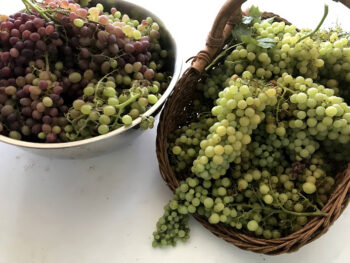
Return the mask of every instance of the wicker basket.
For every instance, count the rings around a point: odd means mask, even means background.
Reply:
[[[216,18],[213,26],[206,43],[206,48],[198,53],[194,58],[192,66],[187,69],[177,84],[172,94],[168,99],[160,118],[157,137],[156,147],[161,176],[173,192],[178,187],[179,182],[182,178],[174,173],[170,165],[167,149],[167,139],[169,134],[190,119],[192,102],[197,84],[200,80],[205,67],[211,63],[213,59],[222,49],[226,40],[229,36],[232,28],[235,24],[239,23],[241,19],[241,6],[246,0],[228,0],[222,8]],[[245,234],[223,224],[213,225],[209,224],[207,219],[196,214],[194,216],[201,224],[215,235],[240,248],[258,253],[273,255],[295,251],[304,245],[316,239],[328,231],[329,228],[341,214],[349,202],[350,198],[350,163],[348,168],[338,174],[336,178],[337,186],[323,210],[329,215],[325,217],[315,217],[300,230],[288,236],[282,238],[269,240],[259,238]],[[338,0],[346,6],[350,8],[350,0]],[[270,17],[275,15],[265,12],[263,16]]]

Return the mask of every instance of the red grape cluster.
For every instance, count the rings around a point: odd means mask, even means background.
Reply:
[[[34,141],[59,142],[67,140],[63,129],[67,125],[67,121],[64,115],[68,110],[68,106],[64,105],[64,100],[62,96],[63,88],[61,83],[57,82],[57,76],[45,70],[41,71],[37,70],[33,73],[29,73],[22,77],[17,77],[15,86],[0,87],[0,102],[1,114],[0,118],[3,126],[9,128],[2,133],[16,139],[30,139]]]
[[[0,70],[1,84],[6,86],[6,80],[20,76],[23,76],[26,72],[30,61],[34,61],[43,58],[45,52],[49,52],[51,57],[54,59],[63,43],[60,33],[56,29],[54,23],[50,22],[45,22],[45,20],[37,16],[24,13],[16,13],[8,18],[7,21],[0,22],[0,59],[1,57],[0,64],[1,72]]]

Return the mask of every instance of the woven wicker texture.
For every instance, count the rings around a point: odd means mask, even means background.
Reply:
[[[206,48],[198,53],[194,58],[192,66],[186,71],[178,82],[172,94],[168,99],[160,118],[157,137],[156,146],[157,154],[161,176],[173,192],[178,187],[181,176],[175,174],[170,165],[167,149],[167,136],[177,128],[190,120],[192,111],[191,109],[197,83],[201,80],[201,76],[205,68],[213,59],[218,52],[222,50],[225,40],[230,34],[232,27],[240,21],[241,17],[241,6],[244,0],[228,0],[218,14],[206,44]],[[295,251],[306,244],[311,242],[327,232],[329,228],[341,214],[349,202],[350,198],[350,163],[347,168],[336,176],[336,187],[328,202],[322,210],[329,215],[325,217],[315,217],[300,230],[288,236],[282,238],[269,240],[259,238],[245,234],[223,224],[213,225],[209,224],[206,218],[196,215],[193,216],[207,229],[217,236],[234,245],[243,249],[259,253],[273,255]],[[287,21],[271,13],[264,13],[263,18],[276,17],[276,21]],[[350,0],[338,0],[342,3],[350,8]],[[220,47],[217,43],[221,43]]]

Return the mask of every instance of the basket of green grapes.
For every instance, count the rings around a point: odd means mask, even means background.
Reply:
[[[164,215],[159,219],[154,236],[153,246],[175,245],[178,240],[186,241],[189,237],[188,217],[190,213],[206,228],[219,237],[243,249],[265,254],[279,254],[294,251],[323,235],[341,214],[349,202],[350,190],[350,170],[348,166],[350,155],[350,107],[347,103],[350,98],[348,87],[350,83],[350,48],[349,35],[339,27],[327,30],[319,29],[328,13],[328,5],[318,27],[314,30],[300,29],[275,15],[261,12],[254,6],[242,15],[241,6],[244,0],[229,0],[222,8],[215,21],[205,49],[195,57],[191,67],[185,72],[167,102],[160,118],[157,140],[157,153],[161,175],[174,194],[173,199],[165,206]],[[350,6],[349,2],[343,1],[343,5]]]

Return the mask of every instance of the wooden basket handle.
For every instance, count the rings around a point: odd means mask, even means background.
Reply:
[[[200,72],[203,72],[206,66],[210,64],[215,55],[222,49],[226,39],[229,36],[234,25],[238,24],[241,20],[242,15],[241,6],[247,0],[227,0],[217,15],[211,30],[207,39],[206,45],[205,49],[200,51],[194,58],[193,62],[192,67],[193,68]],[[350,0],[332,0],[336,2],[340,2],[349,8],[350,8]]]
[[[227,32],[227,24],[233,24],[233,22],[239,22],[241,17],[241,5],[247,0],[227,0],[223,6],[220,10],[215,19],[214,23],[207,39],[206,45],[205,49],[199,52],[193,61],[192,67],[201,73],[210,62],[213,58],[222,48],[227,36],[224,32]],[[238,20],[235,19],[238,17]]]

